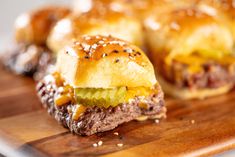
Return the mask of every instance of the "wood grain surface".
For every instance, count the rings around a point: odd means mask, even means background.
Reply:
[[[0,72],[0,151],[1,149],[1,144],[9,146],[13,151],[23,153],[27,156],[102,156],[113,157],[120,156],[141,157],[146,156],[150,157],[161,156],[207,156],[227,150],[235,148],[235,93],[234,91],[226,95],[216,97],[204,100],[198,100],[187,101],[177,100],[170,98],[166,98],[166,104],[168,109],[167,118],[159,123],[150,120],[142,122],[133,121],[129,123],[126,123],[111,131],[87,137],[83,137],[71,134],[68,130],[64,128],[60,125],[51,117],[47,113],[42,107],[36,95],[34,82],[29,78],[14,75],[1,69]],[[93,147],[93,143],[98,143],[99,141],[103,142],[101,146]],[[114,135],[116,131],[120,135]]]

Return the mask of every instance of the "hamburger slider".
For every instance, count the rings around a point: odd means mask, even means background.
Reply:
[[[47,40],[47,44],[51,50],[56,53],[73,40],[83,35],[106,35],[104,36],[110,35],[130,42],[138,46],[143,46],[143,40],[142,27],[138,20],[135,17],[126,15],[125,13],[117,12],[103,6],[98,6],[94,8],[88,12],[83,13],[78,15],[79,14],[72,14],[63,19],[58,22],[52,30]]]
[[[110,130],[125,122],[128,122],[135,119],[144,120],[149,118],[160,119],[165,117],[166,109],[164,105],[163,93],[155,77],[154,70],[152,65],[144,53],[137,47],[125,41],[109,36],[82,36],[59,52],[55,72],[44,77],[37,85],[37,91],[41,101],[44,106],[53,117],[64,126],[70,129],[71,132],[81,135],[89,135]]]
[[[1,57],[5,65],[6,66],[13,71],[18,74],[32,75],[40,69],[45,68],[50,61],[52,57],[51,58],[51,53],[46,44],[47,37],[51,29],[55,24],[59,20],[66,16],[70,13],[70,9],[65,7],[57,6],[45,6],[47,7],[42,7],[32,11],[23,14],[18,17],[15,22],[15,44],[12,50],[3,54],[5,55]]]
[[[222,94],[227,92],[233,88],[235,80],[235,66],[234,42],[230,27],[224,22],[213,16],[194,8],[185,8],[179,9],[167,10],[163,12],[149,15],[145,20],[145,31],[150,57],[154,65],[160,83],[165,93],[182,99],[203,98]]]
[[[173,8],[191,6],[194,4],[192,1],[186,0],[177,0],[179,1],[173,0],[85,0],[87,1],[81,0],[73,0],[73,8],[72,6],[73,11],[79,14],[86,12],[88,12],[93,9],[96,8],[108,8],[114,11],[123,13],[137,17],[140,21],[141,23],[144,18],[146,13],[151,12],[154,10],[163,10],[167,8]]]

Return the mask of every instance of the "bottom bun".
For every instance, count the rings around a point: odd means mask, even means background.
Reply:
[[[158,81],[162,88],[165,93],[166,94],[177,98],[184,99],[203,99],[209,97],[220,95],[226,93],[231,90],[234,86],[234,84],[233,83],[229,83],[221,87],[217,88],[210,88],[198,89],[192,90],[188,88],[179,88],[170,83],[169,83],[163,79],[163,78],[158,75],[158,77],[157,75]]]

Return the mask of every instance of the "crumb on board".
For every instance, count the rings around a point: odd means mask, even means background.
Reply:
[[[155,123],[158,124],[160,122],[159,119],[155,119]]]
[[[98,144],[98,146],[101,146],[103,143],[103,141],[99,141]]]
[[[122,147],[123,145],[123,143],[118,143],[117,145],[118,147]]]
[[[99,141],[98,143],[94,143],[93,146],[93,147],[102,146],[103,142],[104,141]]]
[[[113,134],[118,136],[120,134],[117,132],[113,132],[115,133]]]

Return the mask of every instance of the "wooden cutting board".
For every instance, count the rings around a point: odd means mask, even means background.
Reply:
[[[42,107],[36,96],[34,82],[29,78],[14,75],[0,69],[0,147],[1,153],[14,153],[20,156],[101,156],[120,156],[141,157],[146,156],[150,157],[161,156],[206,156],[235,148],[235,91],[225,95],[199,101],[184,101],[167,98],[166,103],[168,109],[167,118],[159,123],[152,121],[138,122],[134,121],[122,125],[115,129],[115,130],[87,137],[83,137],[71,134],[69,131],[61,126],[51,117],[47,113]],[[102,140],[102,146],[93,147],[93,143],[97,143]],[[116,131],[120,135],[114,135]]]

